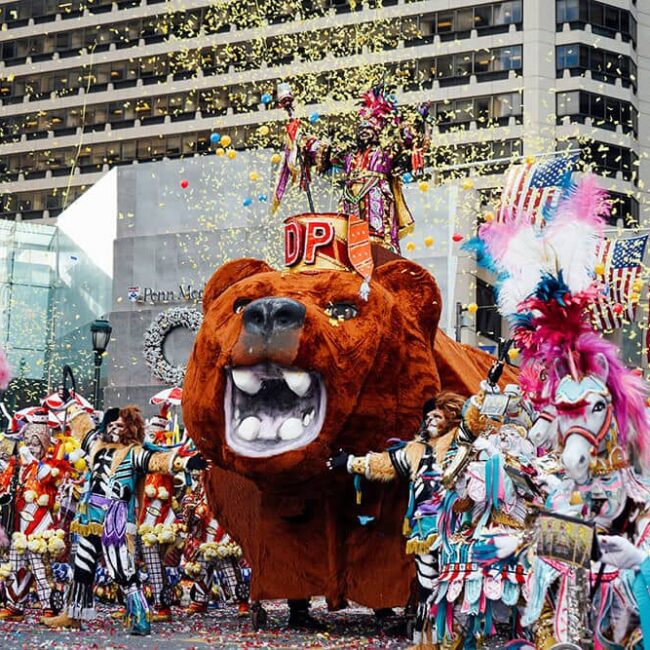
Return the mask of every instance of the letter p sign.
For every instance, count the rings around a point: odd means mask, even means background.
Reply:
[[[307,223],[304,257],[305,264],[314,264],[315,260],[316,250],[319,248],[327,245],[333,241],[335,234],[334,225],[328,222],[311,221]]]

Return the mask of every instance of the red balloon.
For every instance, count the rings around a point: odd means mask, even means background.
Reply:
[[[180,185],[182,189],[186,189],[189,185],[189,181],[186,179],[182,179],[180,183]]]
[[[619,315],[623,312],[624,308],[622,304],[618,303],[614,305],[612,309],[615,314]]]
[[[463,240],[463,235],[459,233],[455,233],[452,237],[453,241],[455,242],[459,242]]]

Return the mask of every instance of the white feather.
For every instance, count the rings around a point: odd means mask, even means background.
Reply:
[[[599,241],[599,235],[591,224],[583,221],[574,221],[564,220],[557,223],[553,222],[545,229],[544,240],[551,254],[555,257],[558,270],[562,269],[564,280],[572,293],[576,293],[585,290],[593,280],[594,268],[597,262],[597,248]]]
[[[517,312],[518,305],[532,294],[540,280],[544,271],[548,270],[549,262],[545,253],[544,242],[533,226],[522,228],[510,239],[502,257],[499,261],[501,267],[509,276],[502,284],[499,289],[499,303],[501,314],[508,315]]]

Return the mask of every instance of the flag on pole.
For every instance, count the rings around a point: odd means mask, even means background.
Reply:
[[[594,326],[601,330],[612,330],[620,328],[627,322],[634,322],[638,300],[632,300],[630,295],[638,292],[635,288],[641,281],[642,266],[648,238],[648,234],[624,239],[603,240],[597,251],[598,261],[604,266],[604,281],[605,285],[602,296],[594,307]]]
[[[503,222],[509,214],[515,214],[517,219],[527,218],[532,223],[542,224],[544,220],[544,214],[555,207],[570,183],[572,172],[579,158],[579,153],[568,155],[559,155],[551,159],[537,161],[529,159],[523,163],[512,166],[507,170],[500,202],[497,213],[497,221]]]

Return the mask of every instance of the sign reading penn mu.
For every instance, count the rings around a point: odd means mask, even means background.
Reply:
[[[133,286],[128,288],[128,298],[130,302],[155,304],[162,303],[191,302],[198,302],[202,299],[203,293],[203,288],[197,288],[190,284],[179,285],[177,289],[170,289]]]

